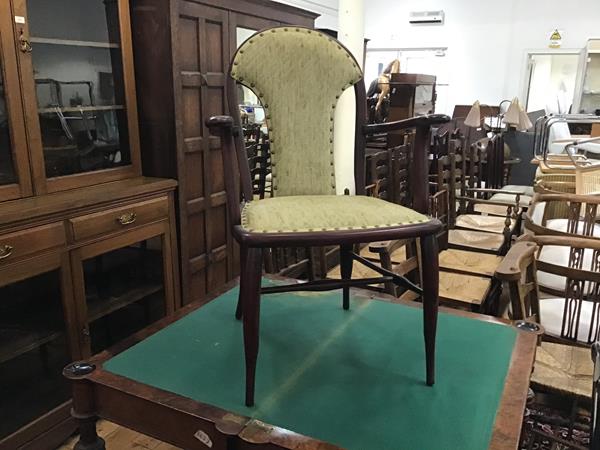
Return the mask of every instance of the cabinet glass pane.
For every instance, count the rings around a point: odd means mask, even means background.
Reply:
[[[112,251],[84,261],[84,274],[86,297],[90,329],[92,353],[97,353],[152,323],[165,315],[165,301],[162,242],[160,236]]]
[[[62,369],[70,360],[67,346],[61,299],[59,271],[53,271],[23,281],[0,287],[0,440],[35,419],[66,401],[70,396],[70,387],[62,375]]]
[[[2,68],[0,65],[0,185],[13,184],[17,182],[17,179],[14,167],[11,142],[9,127],[9,121],[7,107],[5,100],[5,96],[6,86],[5,86],[2,72]]]
[[[130,156],[122,65],[122,55],[118,16],[118,0],[26,0],[30,26],[30,37],[39,116],[47,178],[111,168],[131,164]]]

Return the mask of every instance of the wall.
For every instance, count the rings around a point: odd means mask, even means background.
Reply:
[[[596,0],[508,0],[501,2],[462,0],[371,0],[366,5],[365,36],[370,39],[369,48],[448,47],[448,63],[451,69],[449,76],[449,104],[469,104],[478,99],[483,103],[498,104],[500,100],[522,95],[525,74],[526,50],[547,49],[550,35],[554,28],[561,30],[563,35],[562,48],[583,48],[588,37],[600,36],[600,1]],[[444,9],[447,19],[443,26],[409,25],[408,12]]]
[[[325,28],[337,30],[338,20],[338,0],[276,0],[277,2],[287,4],[318,13],[320,16],[316,21],[316,28]]]

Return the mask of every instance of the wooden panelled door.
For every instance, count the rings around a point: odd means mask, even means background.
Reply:
[[[178,150],[184,153],[180,159],[184,165],[179,171],[185,173],[185,185],[180,186],[179,204],[181,211],[181,240],[188,242],[181,251],[187,250],[188,254],[182,254],[183,265],[182,270],[184,303],[204,298],[206,292],[221,286],[232,277],[233,263],[232,239],[228,228],[226,197],[220,143],[217,137],[211,137],[204,123],[205,118],[226,113],[225,84],[229,61],[229,27],[227,11],[182,0],[179,4],[179,24],[177,48],[180,65],[176,78],[176,109],[182,111],[182,119],[177,125]]]
[[[0,5],[0,201],[15,199],[32,195],[32,191],[24,116],[21,100],[21,94],[15,44],[13,38],[13,15],[10,2],[4,0]]]

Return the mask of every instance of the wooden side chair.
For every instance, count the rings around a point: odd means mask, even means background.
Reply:
[[[597,220],[600,209],[600,196],[584,196],[562,193],[553,194],[536,194],[529,209],[524,217],[525,230],[528,234],[537,235],[563,237],[569,239],[587,238],[595,241],[600,242],[600,225]],[[540,263],[568,267],[572,262],[572,251],[567,247],[549,246],[540,250],[539,259]],[[538,284],[543,292],[552,295],[562,295],[565,291],[565,277],[559,274],[549,274],[541,271],[538,276]],[[589,264],[593,254],[589,250],[582,254],[583,259],[582,264]],[[562,207],[567,204],[567,208]]]
[[[483,252],[500,255],[504,255],[510,246],[513,236],[518,235],[521,228],[521,208],[518,204],[520,195],[510,191],[482,188],[482,147],[474,143],[469,149],[459,148],[457,154],[462,155],[460,159],[455,158],[449,160],[449,169],[453,175],[455,186],[450,195],[460,192],[455,198],[455,203],[450,198],[450,204],[458,204],[458,212],[451,222],[448,234],[448,243],[450,248]],[[503,215],[497,216],[478,211],[477,207],[481,205],[499,207],[504,211]],[[513,194],[516,198],[514,204],[493,200],[487,197],[495,194]]]
[[[435,335],[438,304],[438,260],[436,234],[441,226],[440,222],[427,216],[427,164],[425,146],[431,124],[448,122],[448,117],[439,115],[425,116],[389,123],[366,125],[366,98],[362,72],[351,53],[332,37],[308,28],[288,26],[263,30],[246,40],[235,53],[230,69],[227,86],[229,109],[237,117],[217,116],[207,119],[207,127],[221,139],[231,233],[240,245],[241,275],[237,317],[243,319],[246,366],[246,406],[254,405],[254,390],[259,340],[259,315],[261,294],[301,291],[342,289],[342,303],[344,310],[350,307],[350,287],[390,281],[415,291],[423,297],[423,308],[427,385],[434,384]],[[366,135],[415,128],[416,149],[412,169],[416,175],[412,189],[414,210],[365,195],[364,149]],[[261,258],[263,249],[269,247],[298,247],[339,245],[341,258],[342,280],[320,280],[261,288]],[[248,164],[241,139],[235,83],[242,83],[256,94],[264,107],[271,147],[273,198],[253,199]],[[356,195],[337,195],[333,153],[334,114],[338,99],[344,90],[353,86],[356,99],[354,178]],[[353,245],[375,241],[418,237],[425,270],[422,287],[377,266],[353,252]],[[374,279],[352,279],[353,260],[375,269],[382,277]],[[241,210],[234,177],[236,153],[244,199]]]
[[[545,329],[545,338],[554,342],[576,345],[588,346],[600,338],[600,321],[598,320],[600,312],[600,240],[580,237],[526,235],[509,252],[497,270],[496,276],[508,285],[511,303],[512,319],[530,319],[540,323]],[[541,273],[559,276],[564,280],[564,289],[552,295],[541,296],[538,281]],[[550,247],[566,248],[570,257],[567,265],[551,263],[540,259],[543,249]],[[584,258],[585,253],[589,253],[591,258]]]
[[[462,168],[462,156],[460,152],[462,141],[456,138],[448,139],[447,133],[442,140],[436,139],[438,147],[435,159],[435,174],[430,167],[429,181],[430,189],[430,205],[429,214],[442,222],[443,228],[438,234],[439,247],[444,250],[440,253],[440,262],[439,293],[440,301],[448,305],[480,312],[495,313],[500,292],[500,285],[493,277],[496,268],[502,258],[495,255],[452,249],[447,249],[448,226],[456,218],[456,208],[449,207],[456,204],[456,193],[455,172],[451,170],[453,163]],[[414,240],[374,242],[369,247],[371,254],[378,255],[377,262],[384,268],[403,276],[408,276],[416,282],[421,274],[418,252],[414,250]],[[398,296],[405,300],[413,300],[418,297],[409,290],[400,288],[391,283],[387,283],[384,288],[387,293]]]
[[[496,272],[496,276],[506,284],[510,299],[512,319],[533,321],[541,324],[544,329],[541,345],[538,349],[531,381],[536,388],[572,398],[572,411],[576,409],[578,401],[582,399],[589,401],[592,396],[593,367],[589,359],[589,347],[600,337],[600,240],[580,237],[526,235],[522,237],[510,250]],[[564,288],[562,292],[544,296],[540,293],[541,286],[537,283],[541,273],[561,277],[564,281]],[[571,255],[566,266],[542,261],[540,255],[547,248],[562,248]],[[583,257],[587,253],[594,256],[590,258]]]

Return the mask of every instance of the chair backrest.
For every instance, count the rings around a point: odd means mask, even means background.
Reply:
[[[414,143],[410,143],[392,147],[389,149],[392,154],[392,180],[393,202],[412,209],[411,181],[410,176],[410,167],[412,162]]]
[[[555,192],[544,194],[536,193],[525,216],[525,228],[533,234],[542,235],[554,235],[578,237],[582,236],[600,239],[600,226],[597,222],[597,218],[600,211],[600,196],[585,196],[573,194]],[[554,213],[560,209],[561,214]]]
[[[494,134],[487,142],[483,153],[485,161],[484,179],[486,188],[500,189],[503,185],[505,177],[504,176],[504,141],[501,134]]]
[[[338,99],[344,90],[362,80],[361,69],[351,53],[336,40],[325,34],[307,28],[288,26],[266,29],[252,36],[241,45],[234,56],[230,70],[231,77],[253,91],[262,103],[269,132],[272,169],[273,196],[336,194],[333,146],[334,115]]]
[[[379,152],[371,154],[368,159],[368,169],[367,178],[371,193],[372,196],[385,200],[390,201],[392,200],[392,169],[391,152],[388,148]]]
[[[496,272],[496,277],[509,283],[509,293],[514,320],[532,318],[543,323],[544,318],[540,316],[540,302],[549,300],[540,300],[538,282],[541,273],[563,277],[565,281],[564,298],[564,304],[560,334],[555,337],[568,341],[590,344],[598,340],[600,333],[600,241],[584,238],[574,238],[554,236],[528,236],[526,240],[521,240],[514,245]],[[568,255],[568,261],[564,265],[546,261],[540,256],[548,249],[565,249]],[[580,329],[580,325],[587,314],[585,329]]]

